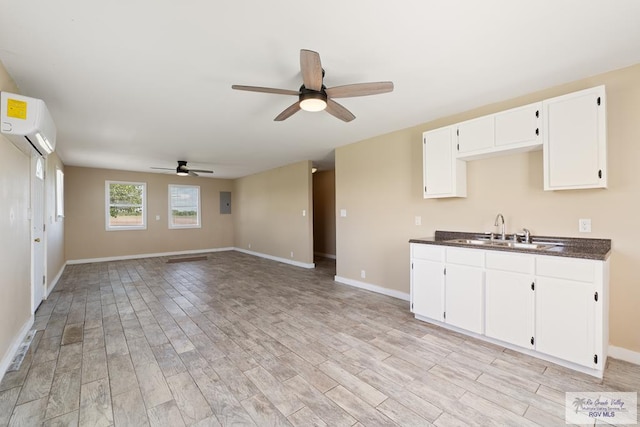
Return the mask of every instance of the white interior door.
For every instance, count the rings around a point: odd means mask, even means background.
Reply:
[[[34,153],[32,156],[31,165],[31,230],[32,244],[31,255],[32,309],[34,313],[44,298],[45,292],[45,251],[44,228],[44,190],[45,162],[44,158],[39,155]]]

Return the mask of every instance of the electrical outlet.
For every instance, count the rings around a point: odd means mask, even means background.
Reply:
[[[421,216],[415,216],[415,224],[416,226],[420,226],[421,224]]]
[[[290,254],[291,258],[295,257],[294,256],[294,252],[292,250]]]
[[[579,219],[579,232],[586,233],[590,233],[591,231],[591,219]]]
[[[302,216],[305,217],[306,215],[306,210],[302,210]]]
[[[160,215],[156,215],[155,219],[158,220],[160,220]]]
[[[248,246],[249,249],[251,249],[251,243],[249,243]]]
[[[366,274],[365,270],[361,270],[361,274],[360,275],[362,279],[366,278]]]

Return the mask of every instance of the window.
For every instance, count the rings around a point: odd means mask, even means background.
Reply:
[[[106,230],[135,230],[146,229],[146,183],[125,182],[113,181],[106,181]]]
[[[62,170],[56,169],[56,182],[55,204],[56,218],[60,219],[64,217],[64,174]]]
[[[200,186],[178,185],[169,185],[169,228],[200,228]]]

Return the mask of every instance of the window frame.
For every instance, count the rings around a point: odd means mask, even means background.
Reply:
[[[58,221],[64,218],[64,172],[60,168],[56,168],[55,179],[55,216]]]
[[[105,180],[105,227],[106,231],[122,231],[143,230],[147,230],[147,183],[145,182],[122,181],[110,180]],[[142,185],[142,202],[141,206],[142,210],[142,225],[110,225],[110,210],[111,206],[110,197],[110,188],[111,184]]]
[[[168,186],[168,229],[191,229],[202,228],[202,222],[201,217],[202,213],[201,208],[201,195],[200,186],[196,185],[170,184]],[[196,213],[197,217],[197,224],[191,224],[181,225],[173,223],[173,216],[172,193],[172,188],[193,188],[197,190],[197,209]]]

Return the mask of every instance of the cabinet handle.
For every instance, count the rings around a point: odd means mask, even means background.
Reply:
[[[532,291],[535,290],[535,282],[532,282],[531,285],[531,289]]]
[[[601,180],[602,176],[602,172],[601,168],[598,172],[598,176]]]
[[[597,302],[599,297],[598,296],[598,292],[595,292],[594,296],[594,300]]]
[[[536,128],[535,132],[536,136],[539,136],[539,128]]]
[[[534,337],[531,337],[530,341],[531,345],[534,345],[535,339],[534,341]]]
[[[539,110],[537,110],[535,114],[536,118],[539,118]]]

